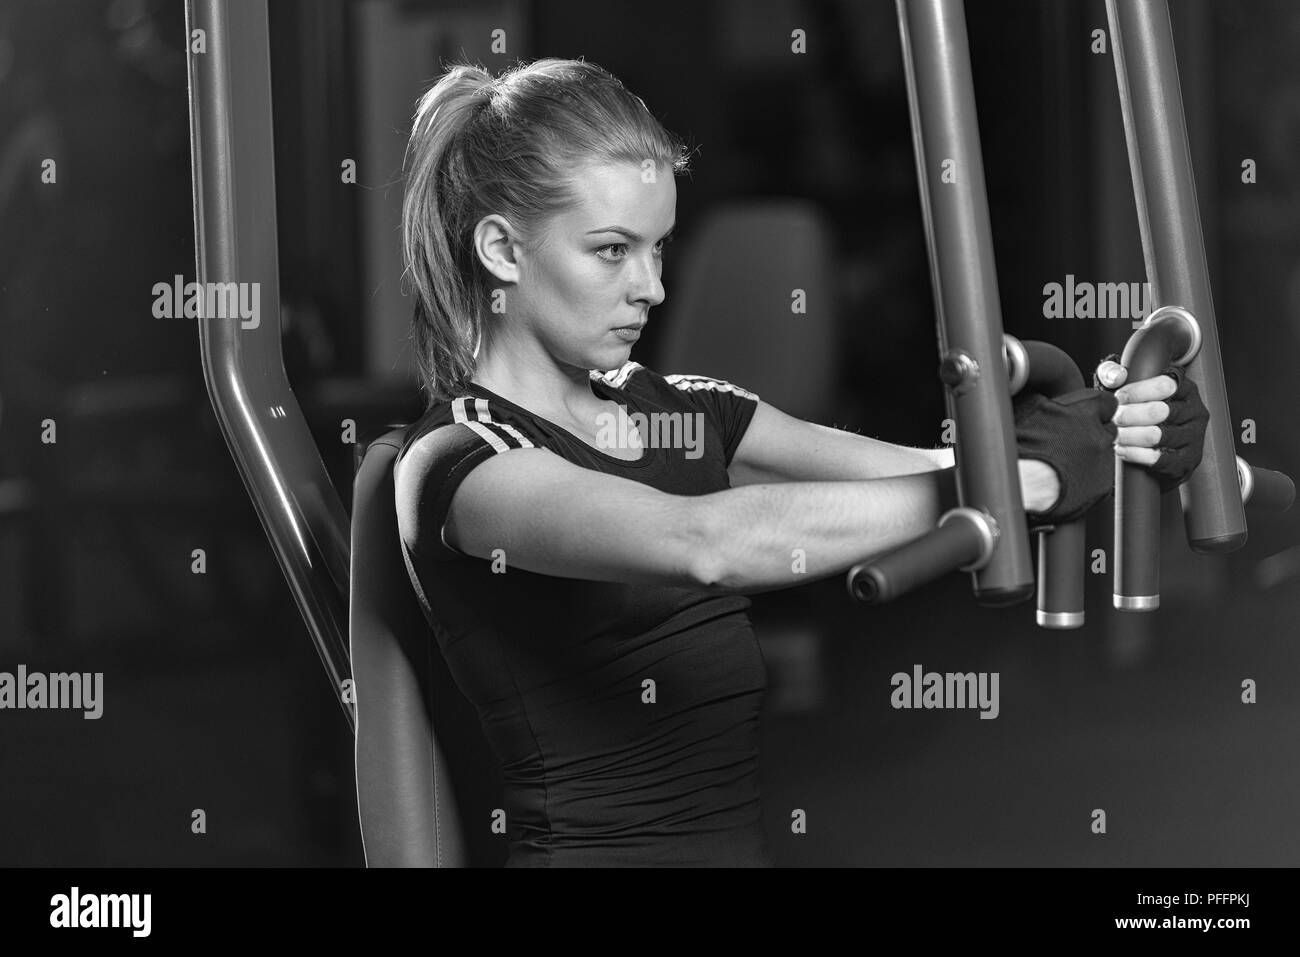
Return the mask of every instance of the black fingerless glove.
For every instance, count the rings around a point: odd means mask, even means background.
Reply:
[[[1158,478],[1162,493],[1170,491],[1183,483],[1200,464],[1210,413],[1201,400],[1197,386],[1181,367],[1171,365],[1160,372],[1174,379],[1177,385],[1176,391],[1165,400],[1170,410],[1168,417],[1158,425],[1161,431],[1158,460],[1146,469]]]
[[[1177,385],[1175,393],[1164,400],[1171,410],[1165,421],[1158,424],[1161,434],[1158,459],[1153,465],[1144,467],[1157,478],[1162,494],[1170,491],[1183,483],[1199,465],[1202,458],[1204,441],[1210,414],[1200,397],[1196,383],[1189,378],[1183,368],[1171,364],[1158,374],[1172,377]],[[1109,354],[1097,366],[1109,360],[1119,364],[1121,358],[1119,354]],[[1093,387],[1099,389],[1106,389],[1101,383],[1094,368]]]
[[[1012,400],[1019,458],[1042,460],[1052,466],[1058,475],[1061,491],[1056,503],[1046,513],[1029,515],[1031,525],[1063,524],[1081,517],[1113,490],[1115,465],[1114,446],[1118,429],[1111,421],[1118,406],[1115,396],[1107,390],[1082,389],[1053,398],[1032,392],[1021,392]]]

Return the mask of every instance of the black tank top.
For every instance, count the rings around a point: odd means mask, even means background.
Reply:
[[[758,396],[724,381],[701,376],[662,376],[632,361],[615,371],[591,374],[593,391],[651,422],[640,460],[622,460],[472,382],[461,397],[433,406],[409,432],[397,463],[419,470],[398,486],[419,489],[396,502],[410,575],[450,672],[477,713],[503,771],[510,866],[708,865],[771,866],[763,835],[758,766],[758,720],[767,678],[747,612],[751,603],[745,596],[712,596],[691,589],[599,582],[540,575],[459,553],[445,542],[443,528],[452,494],[469,470],[488,457],[518,448],[544,447],[580,466],[629,478],[676,495],[704,494],[729,488],[726,468],[757,407]],[[669,443],[668,423],[680,428]]]

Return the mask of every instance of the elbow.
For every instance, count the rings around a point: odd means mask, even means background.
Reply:
[[[734,593],[736,589],[732,566],[728,559],[726,531],[717,520],[716,500],[711,494],[688,500],[685,542],[686,556],[685,564],[692,589],[712,595],[725,595]]]
[[[693,589],[710,595],[719,596],[733,594],[736,590],[723,569],[715,563],[709,564],[701,564],[692,573]]]

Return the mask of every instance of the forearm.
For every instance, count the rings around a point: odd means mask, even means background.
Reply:
[[[903,475],[860,481],[791,482],[750,485],[698,497],[696,504],[709,591],[722,594],[759,592],[789,587],[828,577],[922,536],[933,529],[942,515],[958,505],[955,466]],[[1055,502],[1060,488],[1050,466],[1038,461],[1018,460],[1022,505],[1028,512],[1044,512]]]
[[[790,430],[757,453],[751,452],[749,462],[740,454],[729,465],[728,470],[732,486],[781,482],[856,481],[914,474],[954,466],[955,460],[953,448],[924,449],[890,443],[847,430],[800,422],[798,430]]]
[[[917,450],[923,452],[935,463],[937,468],[951,468],[955,467],[955,448],[950,446],[927,450]]]
[[[752,593],[789,587],[824,578],[915,539],[934,528],[942,514],[957,505],[955,469],[936,469],[907,475],[861,481],[792,482],[751,485],[702,496],[696,502],[709,575],[708,591],[721,594]]]
[[[816,454],[804,457],[798,464],[794,481],[825,481],[848,480],[856,481],[916,474],[954,466],[955,458],[952,448],[925,449],[890,443],[854,432],[817,425],[824,447],[819,447]]]

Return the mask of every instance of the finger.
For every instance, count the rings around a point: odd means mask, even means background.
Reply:
[[[1117,442],[1123,446],[1147,448],[1156,448],[1161,444],[1162,430],[1160,426],[1154,425],[1145,426],[1127,426],[1118,428]]]
[[[1168,417],[1170,410],[1168,404],[1162,401],[1120,404],[1111,420],[1116,426],[1134,426],[1157,425],[1162,422]]]
[[[1096,372],[1099,380],[1106,388],[1113,389],[1117,388],[1127,380],[1127,370],[1120,364],[1110,360],[1105,360],[1098,365]]]
[[[1132,382],[1117,394],[1117,398],[1122,404],[1149,402],[1164,399],[1173,395],[1177,388],[1177,384],[1172,377],[1164,374]]]
[[[1116,455],[1127,463],[1145,466],[1154,465],[1159,458],[1161,453],[1158,449],[1144,448],[1137,448],[1118,444],[1115,449]]]

